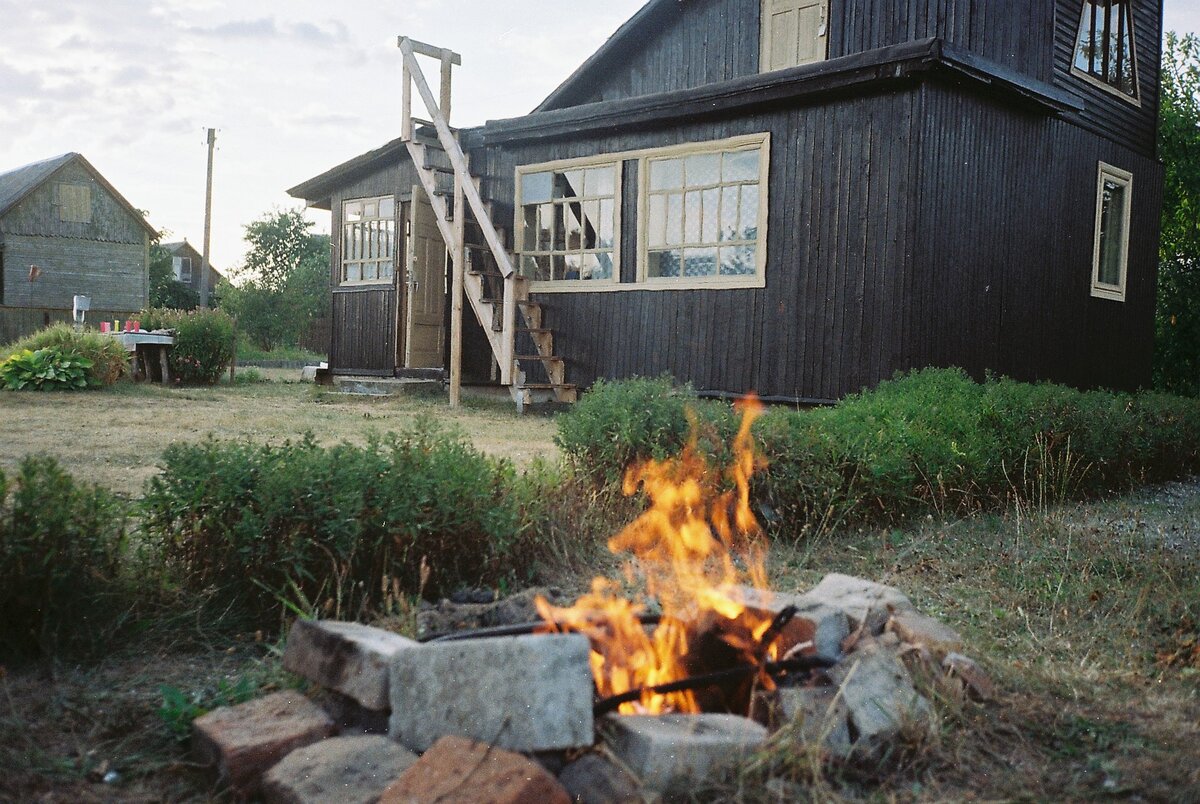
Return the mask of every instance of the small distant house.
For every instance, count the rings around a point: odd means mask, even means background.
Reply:
[[[149,243],[157,234],[137,208],[133,207],[80,153],[70,153],[0,173],[0,342],[8,342],[56,321],[71,320],[74,295],[90,296],[89,321],[127,317],[147,306],[149,287]]]
[[[199,294],[200,290],[201,269],[203,262],[202,255],[186,240],[178,242],[166,243],[161,245],[171,256],[174,279]],[[210,295],[224,278],[218,270],[212,267],[210,262],[208,288]]]
[[[519,404],[541,395],[567,401],[598,379],[669,373],[714,396],[756,391],[773,400],[803,402],[833,401],[905,370],[933,365],[1090,387],[1136,388],[1149,382],[1163,170],[1156,153],[1162,0],[902,0],[650,0],[531,113],[463,130],[450,128],[448,78],[460,55],[402,37],[402,109],[426,107],[430,121],[404,114],[399,138],[289,189],[290,194],[331,213],[333,316],[330,368],[334,373],[387,374],[460,365],[465,380],[493,375]],[[454,333],[449,277],[461,276],[467,304],[461,338]],[[441,61],[441,98],[425,80],[417,56]]]

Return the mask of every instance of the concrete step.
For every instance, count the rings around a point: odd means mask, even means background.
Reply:
[[[335,376],[333,384],[336,391],[349,395],[374,396],[384,396],[397,395],[417,391],[442,390],[442,383],[441,379],[421,378],[363,377],[349,376]]]

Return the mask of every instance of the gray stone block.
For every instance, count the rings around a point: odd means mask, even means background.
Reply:
[[[913,606],[907,597],[897,589],[863,579],[838,573],[832,573],[825,576],[819,584],[801,597],[814,603],[824,604],[843,611],[852,620],[851,627],[856,629],[860,623],[867,623],[867,629],[872,635],[881,633],[892,610],[912,610]]]
[[[382,792],[418,759],[416,755],[382,736],[355,736],[333,738],[294,750],[267,772],[263,780],[263,794],[268,804],[322,804],[333,801],[343,804],[372,804],[378,800]]]
[[[586,754],[567,765],[558,776],[559,781],[576,804],[642,804],[645,800],[635,779],[622,768],[601,754],[592,752]]]
[[[796,738],[805,743],[819,743],[836,756],[846,756],[851,747],[847,708],[841,697],[837,695],[837,687],[788,687],[769,692],[760,693],[760,699],[755,701],[756,717],[761,714],[772,730],[788,729]]]
[[[718,714],[687,715],[671,714],[658,716],[628,715],[607,715],[601,723],[601,731],[610,749],[639,779],[646,788],[657,791],[685,792],[685,788],[693,788],[734,766],[761,745],[767,738],[767,730],[756,722],[736,715]]]
[[[389,690],[388,677],[391,661],[399,651],[418,647],[418,643],[388,631],[352,622],[297,619],[290,631],[283,659],[283,668],[351,698],[368,710],[385,711],[389,708]]]
[[[927,723],[932,711],[928,701],[915,690],[908,672],[900,660],[892,651],[882,648],[856,651],[830,672],[830,676],[841,688],[841,694],[848,710],[851,723],[857,733],[856,744],[872,747],[893,736],[906,724],[923,721]]]
[[[390,736],[412,750],[424,752],[442,736],[457,735],[516,751],[529,752],[587,747],[593,743],[593,685],[587,637],[576,634],[489,638],[432,643],[398,653],[391,667],[391,705]]]

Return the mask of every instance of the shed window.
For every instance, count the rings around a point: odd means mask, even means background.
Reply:
[[[59,207],[60,221],[64,222],[85,223],[92,223],[92,207],[91,186],[87,184],[80,184],[58,183],[55,188]]]
[[[644,157],[642,164],[642,211],[646,235],[639,245],[641,280],[651,283],[678,284],[760,284],[764,268],[767,203],[766,173],[769,147],[766,134],[722,143],[694,144]]]
[[[1092,296],[1122,301],[1125,297],[1132,189],[1133,179],[1130,173],[1100,162],[1096,208],[1092,284]]]
[[[1132,0],[1085,0],[1072,63],[1072,72],[1106,89],[1136,102],[1138,98],[1137,76],[1132,13]]]
[[[394,275],[395,233],[395,201],[393,196],[349,200],[343,203],[341,265],[341,284],[391,283]]]
[[[192,262],[190,257],[173,257],[173,264],[175,279],[180,282],[189,284],[192,280]]]
[[[612,283],[618,276],[618,254],[620,162],[598,162],[557,163],[552,166],[529,166],[518,169],[518,250],[521,274],[536,282],[557,283],[571,282]]]

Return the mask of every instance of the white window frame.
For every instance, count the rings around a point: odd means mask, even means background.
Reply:
[[[397,271],[396,258],[397,244],[396,211],[399,205],[395,195],[385,195],[345,199],[341,202],[340,221],[341,228],[339,256],[339,287],[387,286],[394,284]],[[365,257],[349,258],[350,249],[347,236],[348,228],[352,224],[347,221],[346,208],[351,204],[359,203],[364,204],[375,203],[378,209],[382,202],[390,202],[392,206],[392,215],[386,217],[379,215],[372,217],[363,217],[352,223],[385,222],[391,231],[389,240],[391,253],[388,257]],[[348,280],[348,265],[355,264],[361,266],[368,263],[379,264],[386,261],[391,263],[391,276],[381,278]]]
[[[1085,82],[1139,108],[1141,107],[1141,92],[1138,68],[1135,22],[1132,5],[1133,0],[1129,0],[1129,13],[1130,27],[1128,32],[1130,39],[1130,55],[1134,95],[1129,95],[1116,86],[1078,67],[1075,63],[1080,34],[1082,33],[1087,16],[1089,1],[1082,2],[1080,21],[1075,32],[1070,58],[1070,73]]]
[[[1094,224],[1094,234],[1091,291],[1092,297],[1125,302],[1133,188],[1133,175],[1129,172],[1100,161],[1098,171]],[[1121,213],[1121,239],[1119,255],[1120,268],[1118,284],[1114,285],[1100,281],[1100,274],[1102,255],[1101,230],[1104,186],[1106,179],[1123,186],[1123,201]]]
[[[645,289],[756,288],[765,287],[766,280],[769,198],[770,133],[765,132],[714,141],[689,143],[642,152],[639,165],[638,224],[638,286]],[[757,233],[755,243],[755,273],[746,275],[699,277],[649,277],[649,209],[650,189],[649,162],[656,159],[693,156],[697,154],[718,153],[736,150],[748,150],[755,147],[759,148],[759,200]]]
[[[603,167],[612,167],[614,171],[613,219],[612,274],[608,279],[563,279],[530,281],[530,291],[540,293],[571,292],[591,292],[612,290],[620,287],[622,238],[621,237],[624,157],[619,154],[602,154],[583,158],[558,160],[549,162],[517,166],[515,176],[514,235],[517,272],[521,272],[522,257],[549,254],[557,250],[546,251],[536,250],[531,252],[524,249],[524,205],[522,196],[524,176],[531,174]],[[581,249],[564,249],[564,254],[568,252],[581,254],[608,251],[608,249]]]
[[[185,284],[190,284],[192,280],[192,266],[190,257],[178,256],[174,258],[175,280]]]

